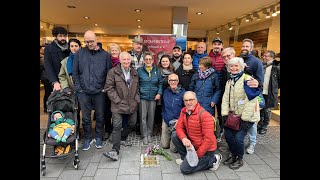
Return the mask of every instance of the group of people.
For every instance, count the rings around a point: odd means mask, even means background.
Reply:
[[[140,129],[143,144],[146,145],[152,142],[156,106],[161,105],[162,124],[161,137],[161,147],[168,148],[173,152],[178,152],[182,158],[175,160],[183,173],[188,174],[207,169],[217,170],[222,159],[222,155],[215,152],[223,134],[228,144],[231,154],[223,163],[233,169],[238,169],[243,165],[244,143],[244,137],[248,132],[250,139],[250,144],[246,153],[253,154],[257,132],[261,134],[266,133],[270,119],[270,108],[277,106],[277,93],[280,86],[280,63],[274,59],[276,54],[272,51],[266,51],[263,57],[263,62],[251,54],[254,46],[252,39],[244,39],[239,57],[235,57],[235,50],[231,47],[223,48],[223,41],[219,38],[214,38],[212,42],[212,50],[207,54],[206,43],[198,42],[196,51],[192,54],[188,52],[182,53],[182,48],[176,44],[173,48],[171,56],[166,54],[161,56],[158,64],[154,64],[154,58],[153,53],[142,51],[143,40],[139,35],[133,39],[133,49],[123,53],[117,44],[111,44],[108,52],[98,45],[97,38],[94,32],[89,30],[84,33],[84,41],[86,45],[83,49],[79,40],[71,39],[66,43],[67,31],[62,27],[55,27],[52,31],[55,40],[44,49],[44,68],[47,73],[48,80],[53,90],[76,94],[82,113],[82,126],[84,130],[84,142],[81,150],[88,150],[94,141],[96,148],[103,148],[103,133],[109,136],[112,131],[112,149],[102,154],[113,160],[119,160],[120,145],[131,146],[127,139],[131,131],[138,125]],[[235,130],[224,126],[230,112],[241,117],[241,129]],[[250,88],[262,93],[265,100],[265,107],[260,110],[257,106],[258,96],[248,98],[244,83]],[[190,166],[186,157],[189,148],[194,148],[199,160],[197,166]],[[91,110],[95,111],[96,125],[94,139],[92,133]],[[218,117],[221,131],[215,135],[214,117]]]

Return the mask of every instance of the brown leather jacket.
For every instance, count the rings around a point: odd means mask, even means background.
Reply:
[[[130,114],[136,111],[138,107],[138,103],[140,102],[139,85],[139,79],[138,74],[136,70],[130,66],[130,86],[129,88],[124,75],[124,74],[121,68],[121,64],[119,62],[119,64],[110,70],[108,72],[104,89],[109,97],[111,101],[111,112],[115,113],[124,114]]]

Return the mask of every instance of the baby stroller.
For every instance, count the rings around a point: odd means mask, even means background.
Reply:
[[[75,169],[78,169],[78,165],[80,161],[78,153],[78,147],[79,131],[77,117],[77,111],[78,109],[75,94],[68,94],[64,92],[57,91],[53,91],[49,97],[47,103],[48,121],[48,125],[43,137],[43,141],[44,141],[42,154],[41,161],[41,174],[45,177],[46,169],[45,158],[54,158],[63,159],[69,156],[74,153],[74,158],[73,165]],[[51,122],[51,114],[56,111],[60,111],[64,113],[65,117],[74,120],[75,124],[74,133],[68,137],[66,142],[56,142],[55,138],[48,137],[48,133]],[[58,155],[53,151],[52,154],[46,155],[46,149],[47,145],[54,147],[54,150],[59,148],[62,147],[65,149],[69,148],[69,151]]]

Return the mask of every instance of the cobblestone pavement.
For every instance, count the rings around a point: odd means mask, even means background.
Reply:
[[[79,140],[79,155],[80,161],[78,171],[73,167],[72,163],[74,159],[73,155],[64,159],[50,158],[45,158],[46,166],[46,175],[42,176],[40,171],[40,179],[66,179],[70,180],[85,179],[97,179],[120,180],[128,179],[139,180],[174,180],[193,179],[202,180],[239,179],[252,180],[260,179],[273,180],[280,179],[280,126],[269,127],[267,134],[263,135],[257,135],[257,144],[255,148],[255,152],[251,155],[247,154],[244,155],[244,166],[237,170],[232,170],[221,163],[218,171],[212,171],[208,170],[195,173],[191,175],[183,175],[180,171],[179,166],[173,161],[169,161],[160,155],[160,167],[141,167],[140,156],[144,153],[147,146],[142,145],[141,137],[132,132],[127,139],[132,143],[133,147],[127,147],[121,146],[120,155],[120,160],[116,161],[112,161],[101,154],[110,150],[112,146],[109,141],[105,141],[105,146],[101,149],[96,149],[94,145],[87,151],[81,151],[82,139]],[[44,129],[40,129],[40,161],[43,148],[43,137]],[[158,133],[153,139],[153,144],[160,144],[160,136]],[[227,149],[227,144],[224,140],[217,145],[222,149]],[[224,151],[216,150],[223,155],[223,161],[228,155],[228,151]],[[165,150],[175,159],[178,158],[178,154],[169,152],[169,150]],[[46,146],[46,154],[52,152],[54,148]],[[245,137],[245,143],[248,144],[248,137]]]

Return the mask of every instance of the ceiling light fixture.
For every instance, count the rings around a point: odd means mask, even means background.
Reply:
[[[232,23],[228,23],[228,29],[231,30],[233,29],[232,25],[230,24]]]
[[[82,18],[89,19],[91,19],[89,18],[91,17],[85,16]]]
[[[137,22],[141,22],[142,20],[141,19],[137,19]]]
[[[270,15],[270,11],[267,9],[263,9],[263,13],[266,14],[265,18],[270,18],[271,16]]]
[[[200,12],[195,13],[198,15],[202,15],[204,13]]]
[[[257,13],[259,12],[255,12],[251,15],[256,18],[257,21],[261,20],[260,19],[260,15]]]
[[[280,7],[279,5],[276,9],[276,13],[279,14],[280,12]]]
[[[252,21],[253,20],[251,16],[252,15],[249,15],[247,16],[245,21],[248,22]]]
[[[141,26],[136,26],[139,28],[141,28]]]
[[[133,11],[140,12],[141,12],[141,9],[136,9]]]
[[[98,26],[98,24],[93,24],[96,26]]]
[[[276,11],[275,6],[270,6],[270,14],[271,12],[273,17],[277,16],[277,15]]]

